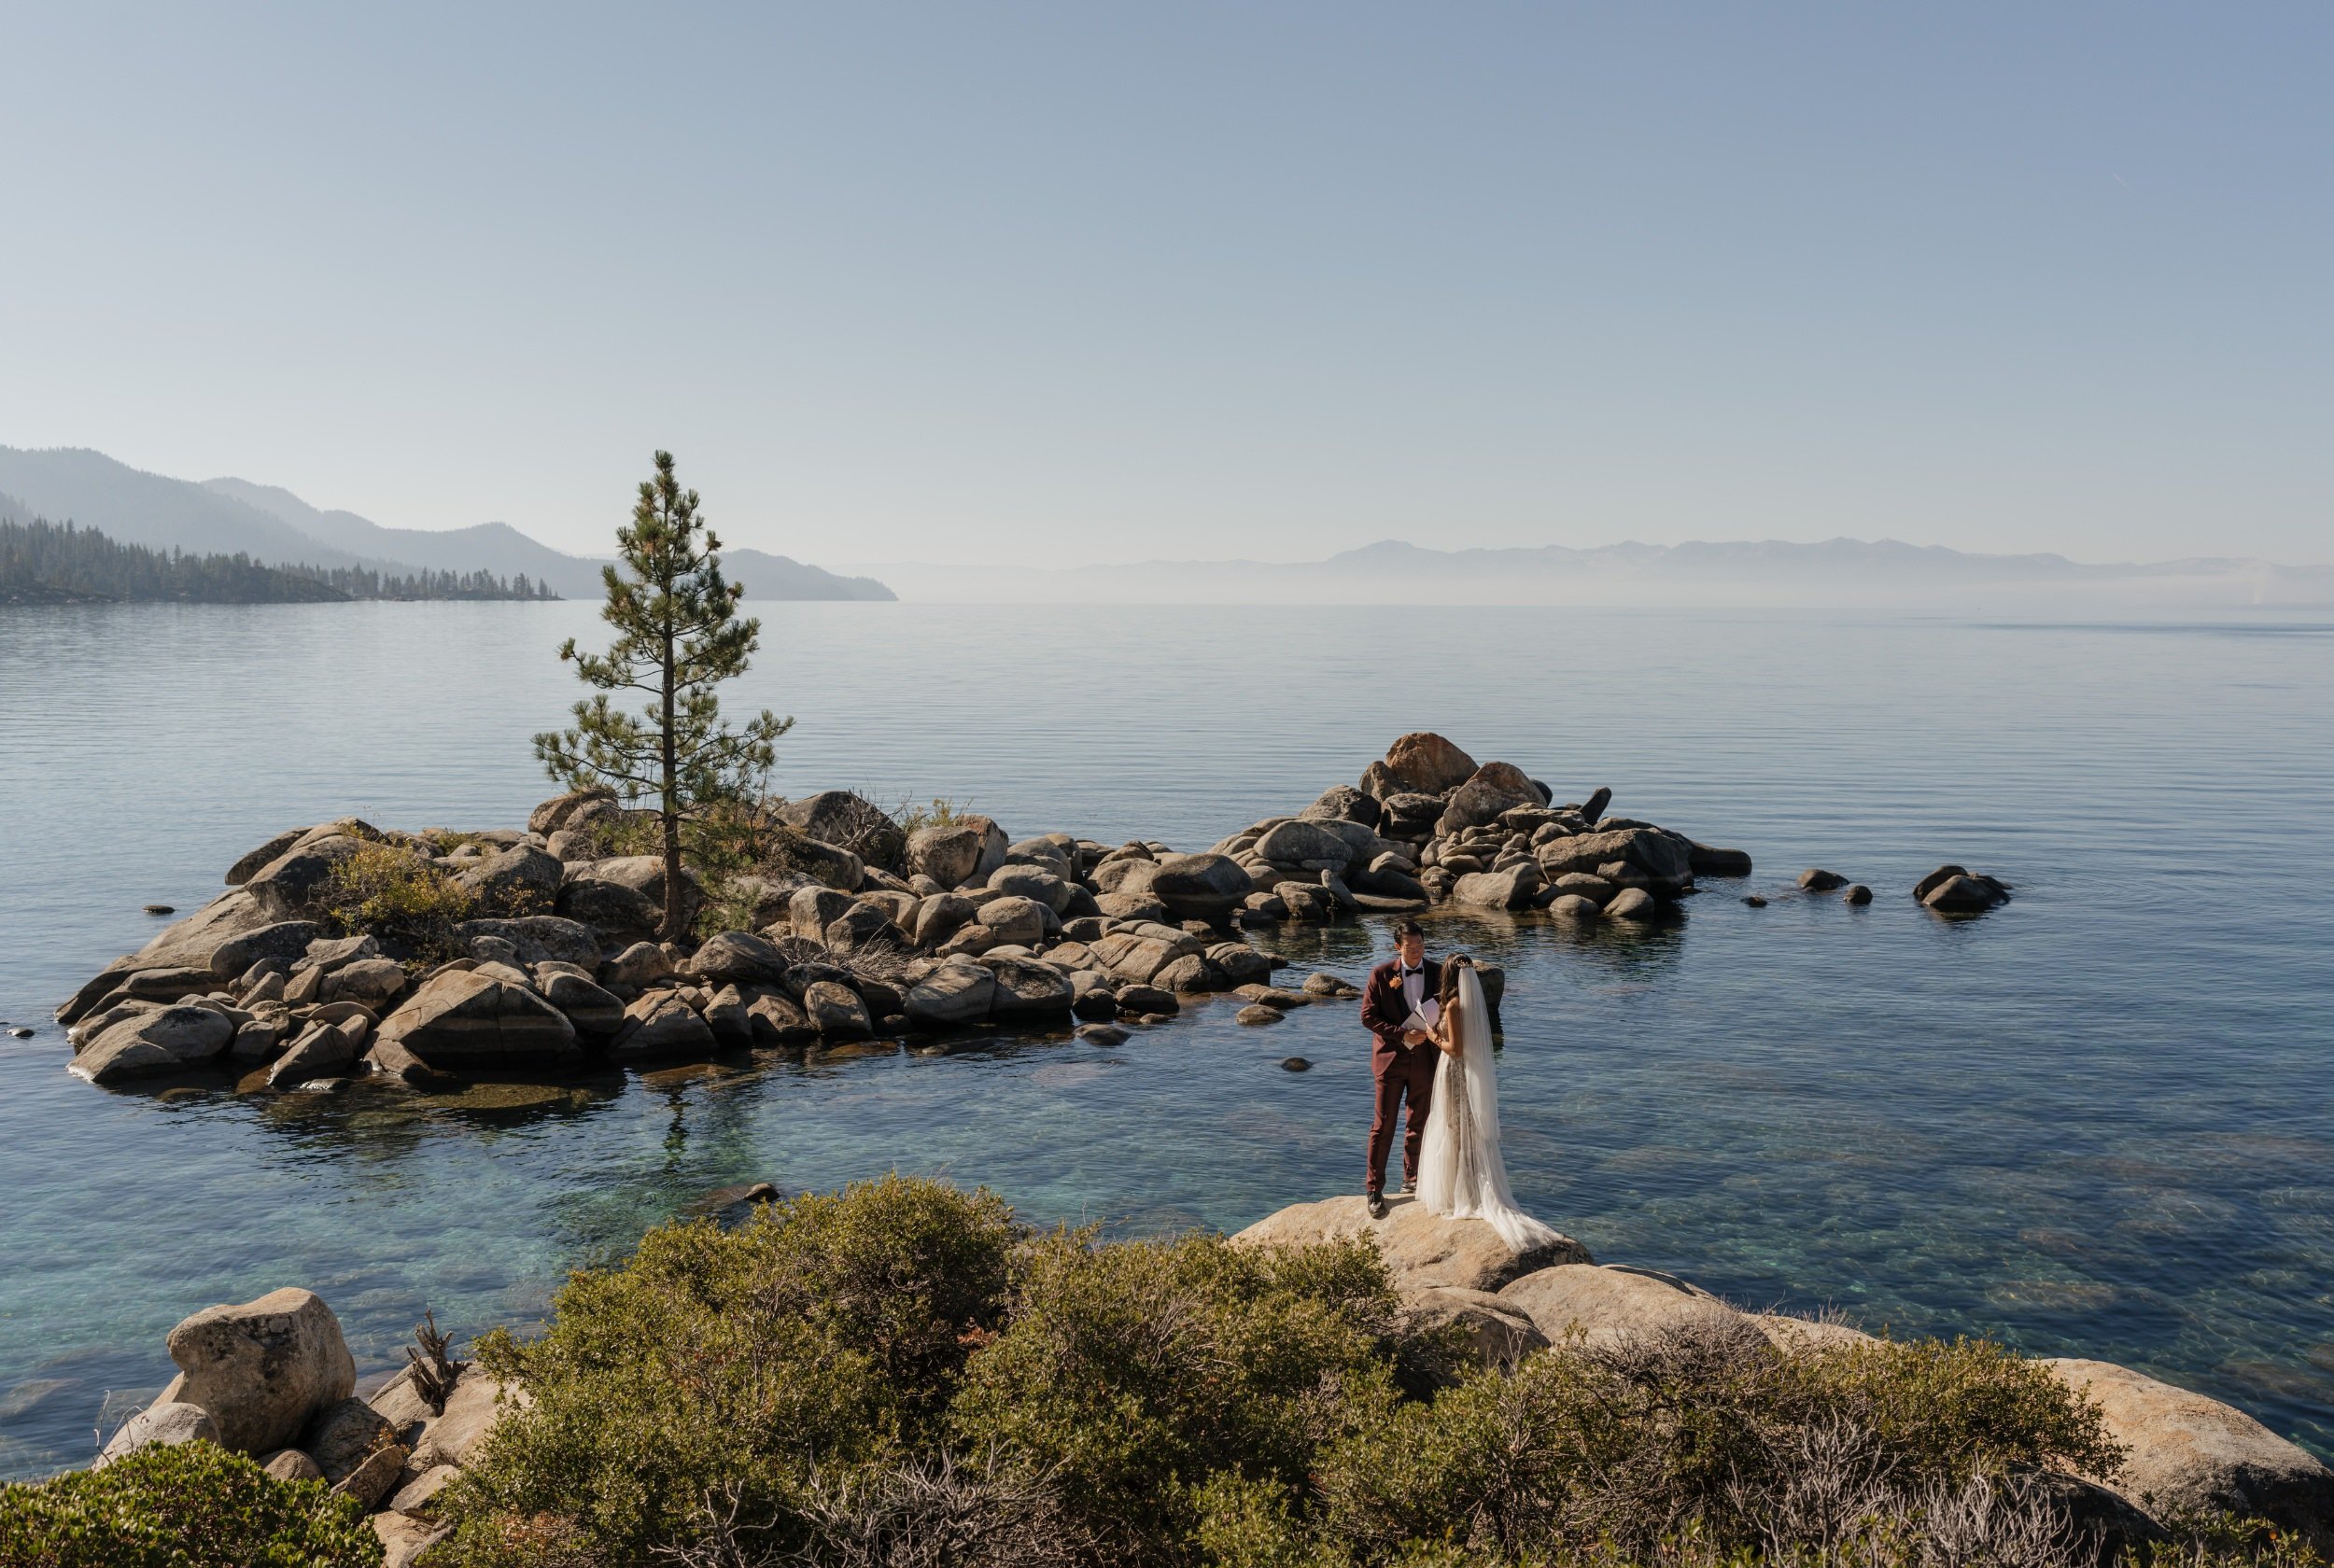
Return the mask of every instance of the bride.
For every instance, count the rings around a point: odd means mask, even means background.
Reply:
[[[1509,1246],[1522,1252],[1556,1241],[1557,1232],[1515,1208],[1500,1152],[1496,1067],[1491,1049],[1488,1007],[1471,959],[1460,956],[1445,963],[1441,1016],[1431,1037],[1441,1052],[1430,1099],[1431,1113],[1424,1136],[1416,1190],[1418,1201],[1431,1212],[1460,1218],[1476,1217],[1489,1223]]]

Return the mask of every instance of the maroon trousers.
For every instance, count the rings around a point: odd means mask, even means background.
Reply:
[[[1398,1119],[1405,1098],[1408,1101],[1408,1121],[1403,1144],[1404,1186],[1414,1187],[1440,1053],[1434,1043],[1389,1047],[1381,1037],[1373,1047],[1371,1063],[1375,1086],[1375,1110],[1371,1132],[1366,1193],[1381,1193]]]

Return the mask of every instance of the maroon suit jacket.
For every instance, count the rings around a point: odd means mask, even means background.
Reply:
[[[1361,1013],[1363,1024],[1375,1039],[1372,1054],[1373,1068],[1413,1051],[1435,1051],[1431,1042],[1412,1048],[1402,1041],[1403,1026],[1411,1013],[1396,976],[1398,960],[1389,960],[1373,968],[1364,987]],[[1427,958],[1422,964],[1425,998],[1438,996],[1443,976],[1441,961]]]

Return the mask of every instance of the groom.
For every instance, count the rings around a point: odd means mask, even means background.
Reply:
[[[1366,1192],[1369,1212],[1376,1219],[1387,1213],[1383,1183],[1398,1117],[1405,1097],[1409,1107],[1403,1151],[1403,1193],[1414,1188],[1423,1136],[1430,1106],[1438,1053],[1427,1035],[1405,1026],[1421,1001],[1439,995],[1442,965],[1425,959],[1425,932],[1417,921],[1405,919],[1396,924],[1397,957],[1372,970],[1363,993],[1361,1021],[1375,1039],[1371,1058],[1375,1087],[1375,1109],[1370,1138]]]

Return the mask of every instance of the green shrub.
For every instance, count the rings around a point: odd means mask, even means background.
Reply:
[[[1797,1352],[1781,1351],[1744,1324],[1655,1333],[1618,1347],[1592,1348],[1576,1339],[1527,1359],[1511,1374],[1483,1370],[1427,1405],[1406,1405],[1329,1456],[1319,1474],[1324,1533],[1386,1557],[1417,1540],[1455,1542],[1502,1559],[1572,1555],[1601,1547],[1648,1556],[1688,1534],[1724,1553],[1835,1543],[1877,1517],[1919,1516],[1927,1499],[2059,1466],[2111,1476],[2123,1456],[2103,1432],[2099,1412],[2038,1366],[1985,1342],[1871,1343]]]
[[[1009,1327],[971,1360],[954,1414],[958,1435],[973,1448],[994,1447],[1057,1478],[1072,1508],[1107,1553],[1126,1561],[1181,1559],[1203,1512],[1200,1496],[1212,1479],[1228,1473],[1287,1488],[1299,1485],[1327,1446],[1366,1423],[1384,1421],[1399,1396],[1393,1379],[1393,1294],[1374,1248],[1357,1241],[1292,1249],[1242,1249],[1214,1235],[1094,1247],[1084,1233],[1055,1233],[1022,1251]]]
[[[476,914],[476,900],[448,872],[417,851],[387,843],[367,843],[334,866],[321,894],[322,922],[340,935],[372,932],[395,953],[420,959],[458,957],[461,947],[453,935],[455,927]]]
[[[1002,1320],[1008,1252],[1020,1234],[996,1197],[897,1176],[762,1208],[743,1227],[725,1234],[709,1221],[654,1229],[624,1267],[577,1273],[558,1295],[554,1327],[531,1345],[489,1335],[479,1357],[498,1376],[521,1382],[534,1402],[499,1423],[483,1461],[445,1496],[444,1512],[460,1522],[449,1561],[504,1564],[554,1561],[587,1548],[608,1562],[634,1562],[656,1546],[701,1533],[708,1509],[724,1509],[781,1549],[802,1539],[804,1509],[821,1483],[890,1464],[933,1445],[965,1357]]]
[[[73,1472],[41,1483],[0,1486],[0,1568],[381,1568],[383,1547],[358,1505],[317,1481],[278,1482],[254,1462],[204,1442],[145,1448],[98,1470]]]

